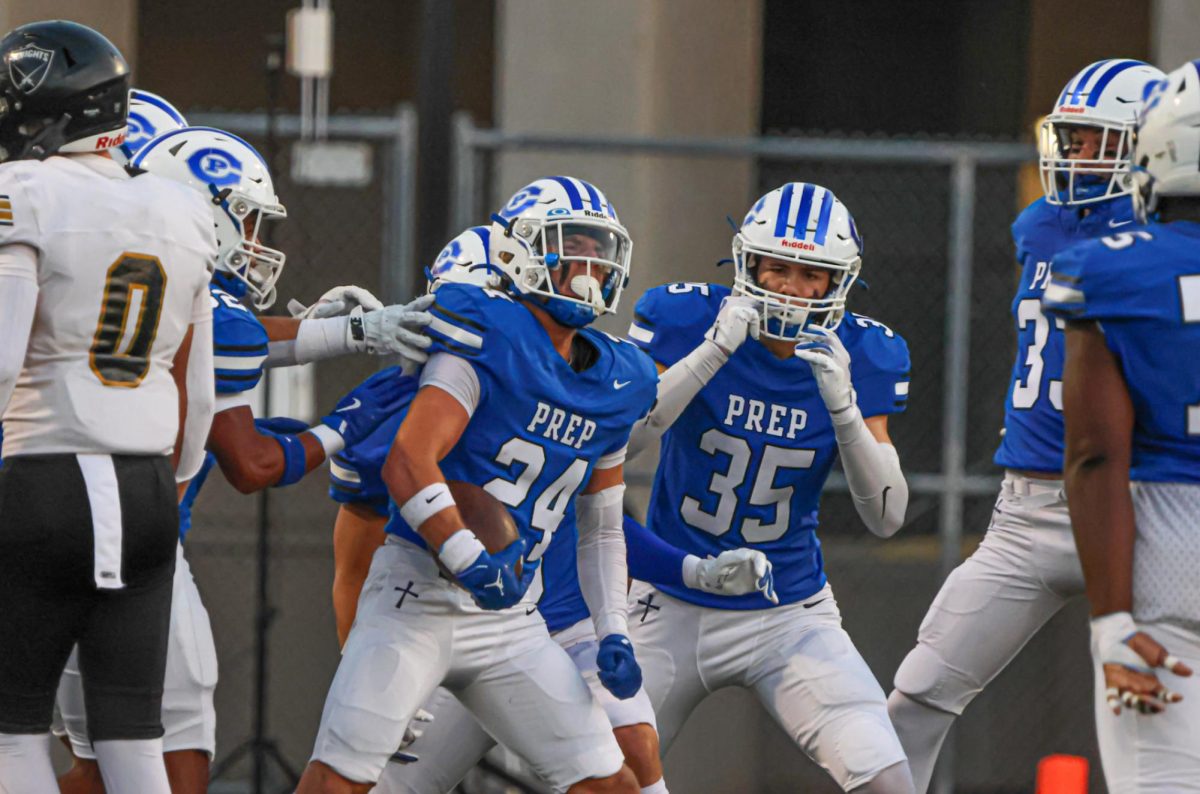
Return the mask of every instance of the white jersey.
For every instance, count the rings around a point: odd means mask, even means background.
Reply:
[[[133,177],[111,159],[88,155],[0,164],[0,246],[25,245],[36,250],[37,307],[23,366],[4,416],[4,456],[57,453],[170,454],[175,444],[179,419],[178,396],[170,365],[191,323],[211,320],[211,305],[207,288],[216,247],[211,209],[201,195],[179,184],[148,173]]]

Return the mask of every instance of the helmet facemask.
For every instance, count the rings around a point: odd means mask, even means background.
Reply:
[[[811,337],[811,329],[815,327],[835,330],[845,316],[847,296],[861,269],[861,257],[842,262],[801,257],[794,253],[751,244],[740,232],[733,239],[733,256],[735,265],[734,294],[751,298],[757,302],[760,315],[760,334],[768,338],[789,341],[801,341]],[[759,264],[763,257],[830,271],[829,286],[824,295],[818,298],[804,298],[773,291],[761,286],[758,276]]]
[[[1103,201],[1130,193],[1132,188],[1129,176],[1133,123],[1084,122],[1076,120],[1064,119],[1055,115],[1043,121],[1040,130],[1040,147],[1039,172],[1047,203],[1062,206],[1076,206]],[[1072,147],[1071,132],[1094,129],[1100,136],[1095,156],[1085,159],[1071,157]]]
[[[558,322],[571,327],[585,326],[604,314],[615,312],[628,277],[631,254],[631,240],[623,228],[607,219],[572,218],[559,221],[533,218],[515,218],[502,232],[516,243],[512,251],[501,253],[501,257],[508,256],[505,269],[521,293],[545,297],[543,307]],[[568,282],[563,283],[563,274],[577,269]]]
[[[286,219],[286,209],[281,205],[261,205],[243,193],[227,190],[218,192],[214,189],[214,200],[224,211],[217,225],[218,249],[217,268],[244,284],[255,308],[261,311],[272,307],[276,297],[276,284],[281,275],[286,259],[286,253],[260,243],[264,221]]]

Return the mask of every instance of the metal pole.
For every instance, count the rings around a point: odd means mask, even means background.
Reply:
[[[388,147],[388,169],[384,184],[385,198],[383,247],[381,269],[381,285],[385,303],[399,302],[419,288],[416,283],[420,269],[415,261],[415,246],[413,221],[416,198],[416,171],[417,121],[415,111],[411,105],[403,104],[397,107],[395,115],[395,128]]]
[[[942,464],[945,483],[940,512],[941,572],[943,581],[959,563],[962,535],[964,504],[970,340],[970,321],[976,162],[966,155],[955,160],[951,168],[949,246],[949,276],[945,333],[945,352]],[[935,776],[933,789],[936,794],[953,794],[955,781],[954,758],[954,735],[952,731],[943,747]]]
[[[476,221],[475,210],[478,200],[477,196],[478,182],[476,171],[476,153],[473,143],[473,135],[476,129],[470,115],[465,111],[458,111],[452,119],[453,147],[452,173],[453,177],[453,194],[451,198],[451,226],[456,232],[466,228]]]

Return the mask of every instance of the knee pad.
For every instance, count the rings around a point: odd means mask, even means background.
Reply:
[[[902,763],[907,767],[903,750],[886,712],[860,710],[845,716],[831,729],[836,732],[831,746],[837,748],[836,761],[842,768],[829,770],[837,781],[849,790],[858,791],[858,781],[873,782],[885,770]],[[874,789],[860,789],[864,791],[874,791]]]
[[[919,642],[907,655],[897,670],[894,679],[895,688],[910,698],[924,705],[959,716],[965,708],[982,689],[982,685],[965,672],[952,669],[932,647]]]
[[[851,794],[915,794],[915,786],[907,762],[902,762],[888,767],[864,784],[851,790]]]

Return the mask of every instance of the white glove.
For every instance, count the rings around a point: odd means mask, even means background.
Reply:
[[[384,308],[383,303],[367,290],[356,286],[338,286],[327,291],[314,303],[307,307],[295,299],[289,300],[288,309],[294,319],[319,319],[345,315],[360,306],[367,312]]]
[[[835,424],[842,418],[847,420],[853,417],[854,412],[849,411],[856,403],[856,396],[851,382],[850,369],[850,355],[835,332],[820,327],[812,329],[813,341],[796,345],[795,356],[809,363],[818,386],[822,398]]]
[[[397,354],[412,364],[422,364],[429,358],[425,350],[431,343],[430,339],[419,331],[432,321],[433,317],[426,309],[433,303],[435,296],[430,294],[416,299],[408,304],[387,306],[377,310],[364,312],[362,305],[351,310],[348,334],[369,353],[381,355]]]
[[[760,317],[756,302],[751,298],[743,296],[731,296],[724,299],[717,317],[705,337],[713,341],[727,356],[733,354],[745,341],[748,336],[755,339],[759,339]]]
[[[407,748],[423,735],[424,730],[416,726],[417,722],[427,724],[433,722],[435,718],[433,714],[419,707],[406,729],[398,750],[392,755],[390,760],[399,763],[414,763],[419,760],[419,756],[415,754],[406,752]]]
[[[701,559],[694,555],[688,555],[683,565],[683,577],[686,587],[724,596],[739,596],[757,591],[774,604],[778,604],[778,599],[774,591],[772,564],[762,552],[752,549],[740,548],[725,551],[715,558]]]
[[[1122,705],[1145,714],[1160,713],[1167,705],[1182,701],[1182,696],[1168,689],[1157,677],[1156,668],[1162,668],[1179,676],[1191,676],[1192,670],[1148,635],[1140,630],[1129,612],[1116,612],[1094,617],[1090,621],[1092,655],[1101,662],[1106,685],[1106,705],[1116,714],[1120,713]]]

